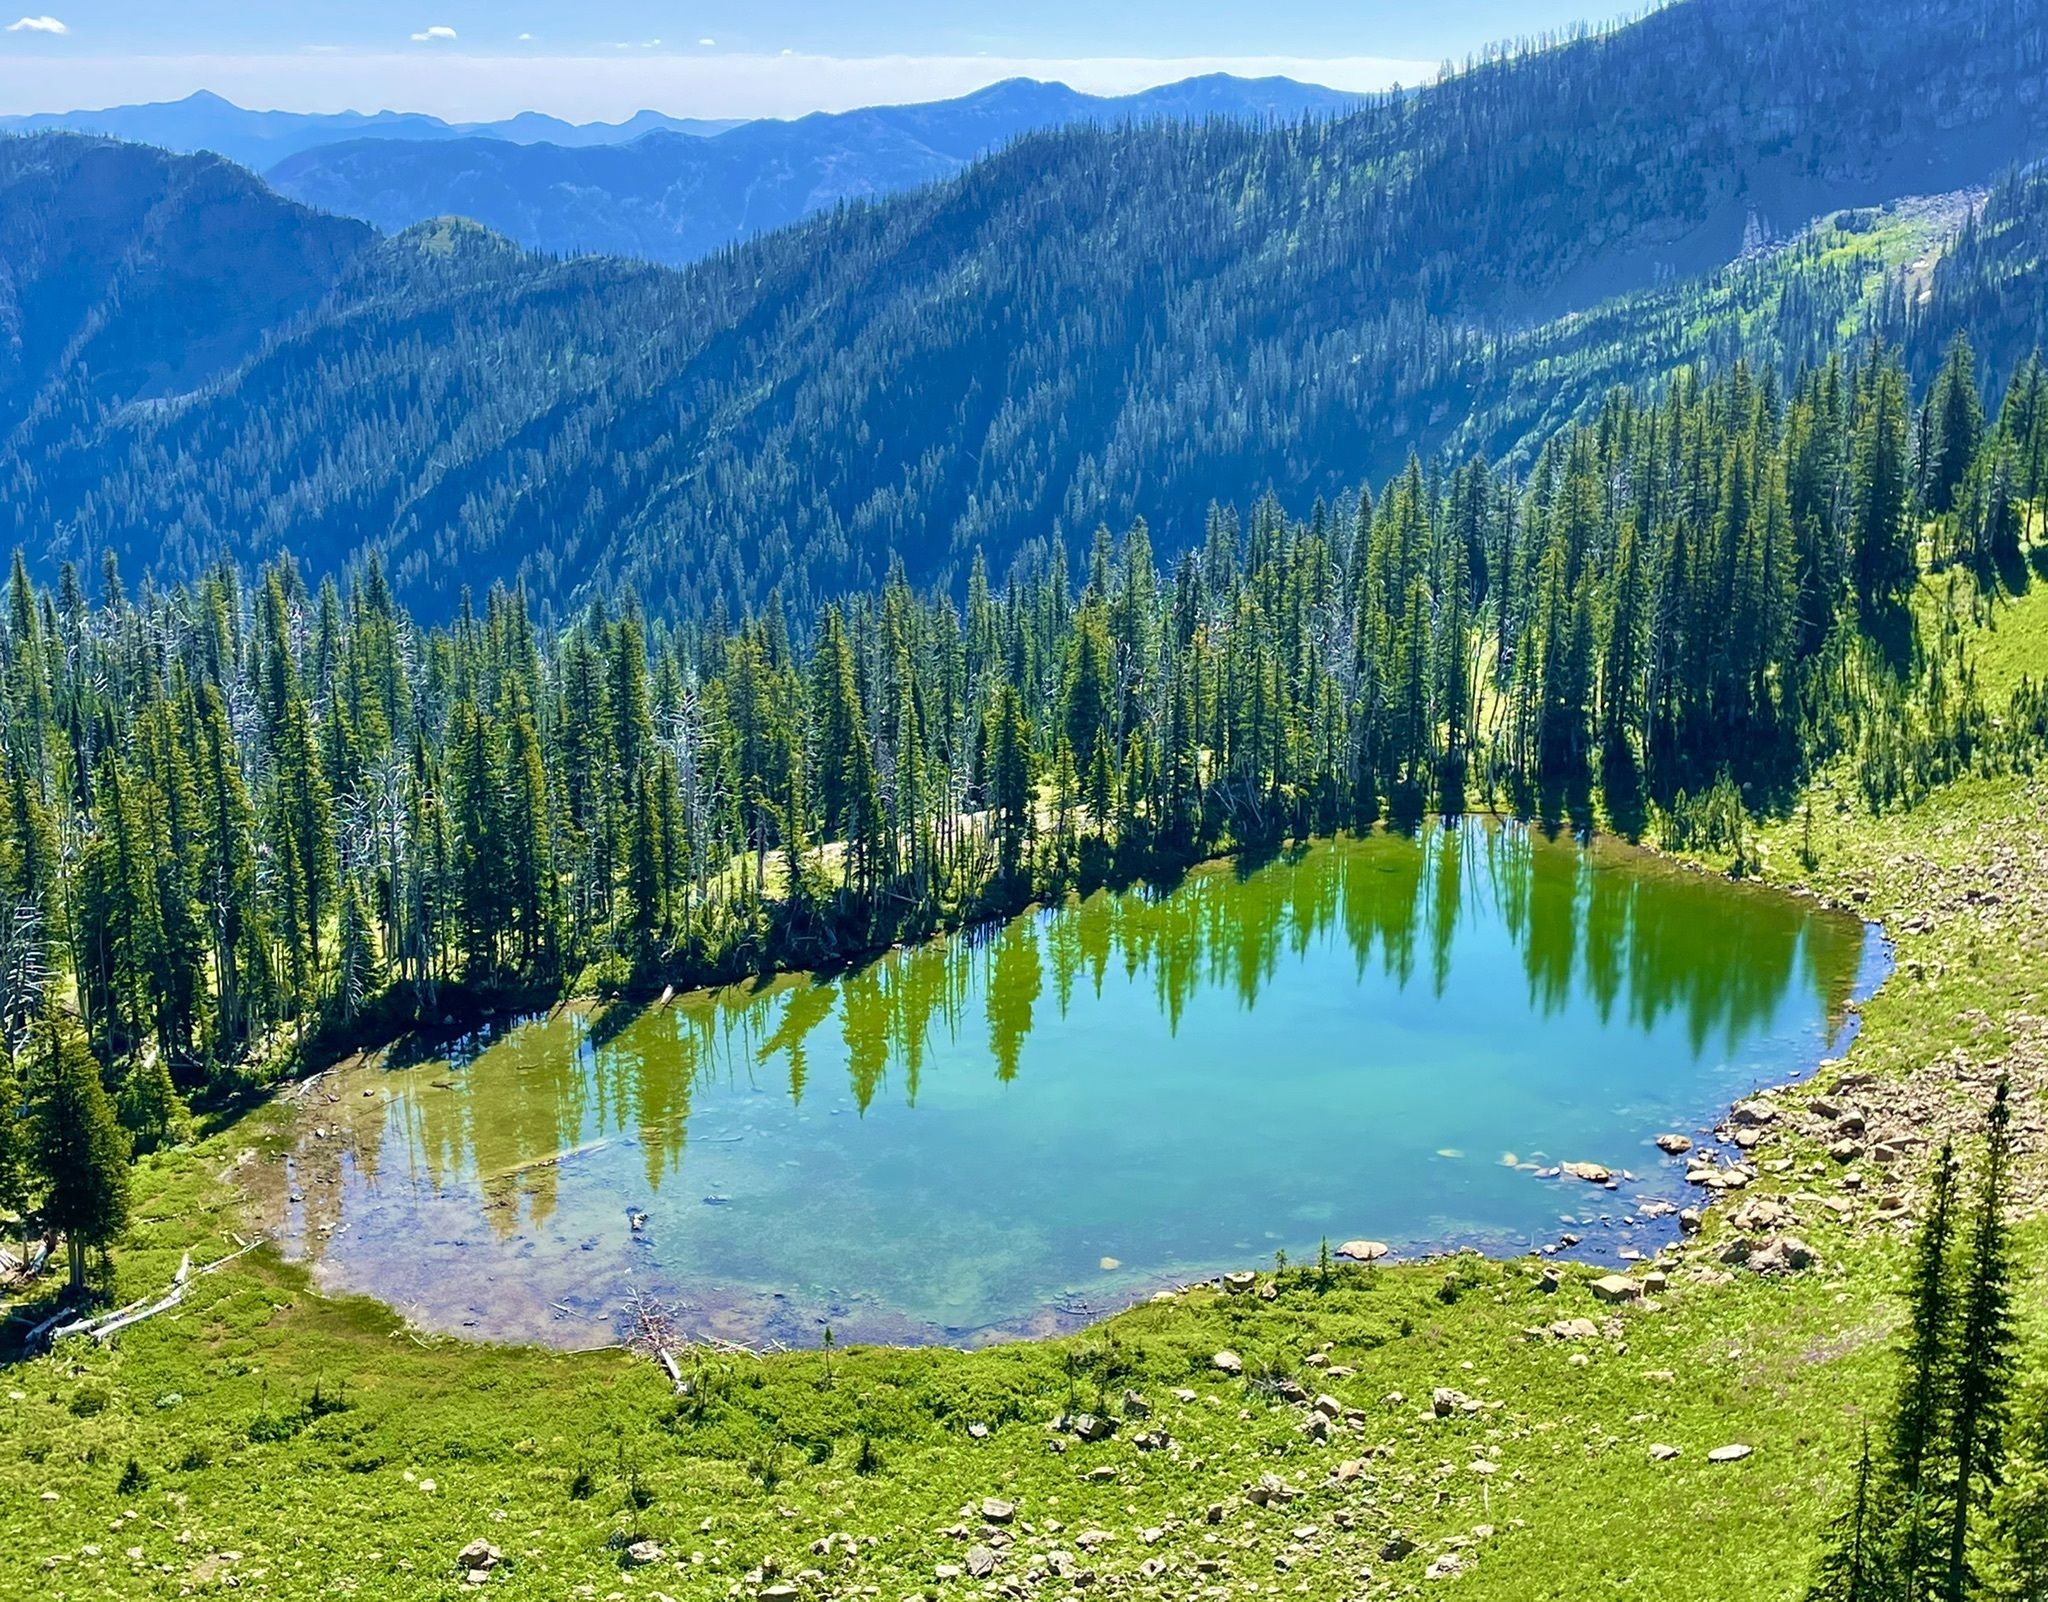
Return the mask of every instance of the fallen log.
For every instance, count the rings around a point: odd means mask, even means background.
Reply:
[[[196,1270],[192,1266],[190,1252],[184,1253],[178,1270],[166,1291],[154,1300],[146,1298],[97,1317],[79,1318],[50,1332],[47,1337],[49,1344],[76,1335],[85,1335],[99,1341],[180,1304],[192,1279],[213,1272],[261,1245],[260,1238]],[[32,1351],[37,1340],[66,1310],[31,1332],[24,1345]]]
[[[63,1319],[73,1316],[75,1309],[61,1308],[30,1330],[24,1338],[24,1349],[33,1351],[38,1341],[46,1331]]]

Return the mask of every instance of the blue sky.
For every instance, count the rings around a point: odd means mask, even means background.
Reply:
[[[458,117],[494,117],[529,108],[580,118],[623,116],[643,106],[702,116],[778,115],[954,94],[1012,74],[1061,78],[1083,88],[1116,93],[1208,70],[1273,72],[1360,88],[1415,81],[1490,41],[1570,24],[1589,13],[1588,0],[1287,0],[1278,6],[1203,0],[735,0],[260,0],[35,0],[0,21],[0,112],[64,110],[213,90],[245,104],[305,110],[409,108]]]

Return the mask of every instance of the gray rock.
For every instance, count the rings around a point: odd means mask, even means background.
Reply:
[[[1749,1255],[1747,1266],[1756,1273],[1775,1274],[1798,1272],[1819,1265],[1818,1253],[1798,1237],[1787,1234],[1774,1237],[1762,1244]]]
[[[502,1560],[500,1549],[480,1538],[469,1543],[457,1554],[456,1563],[464,1572],[488,1571],[498,1565]]]

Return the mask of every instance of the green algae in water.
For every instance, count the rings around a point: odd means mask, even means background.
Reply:
[[[1883,944],[1858,921],[1791,898],[1676,870],[1639,853],[1473,820],[1421,833],[1330,842],[1248,871],[1211,866],[1164,891],[1108,894],[890,956],[840,978],[790,976],[647,1009],[565,1010],[468,1043],[452,1060],[347,1075],[320,1137],[301,1140],[287,1231],[329,1282],[384,1297],[427,1325],[574,1344],[601,1339],[632,1288],[679,1301],[687,1327],[724,1336],[971,1341],[1061,1327],[1192,1277],[1367,1236],[1409,1253],[1463,1243],[1520,1251],[1573,1227],[1595,1252],[1653,1248],[1672,1228],[1658,1203],[1686,1200],[1681,1175],[1650,1143],[1661,1130],[1699,1131],[1741,1094],[1807,1070],[1836,1044],[1853,1000],[1882,975]],[[1632,1172],[1619,1194],[1541,1172],[1568,1159]]]

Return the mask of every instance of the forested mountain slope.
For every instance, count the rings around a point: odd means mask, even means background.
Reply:
[[[216,158],[178,158],[157,151],[75,139],[0,140],[0,144],[0,430],[7,430],[34,406],[47,385],[65,388],[70,406],[159,397],[195,387],[253,354],[267,332],[319,302],[372,236],[361,224],[317,215],[278,198],[244,171]]]
[[[945,184],[879,204],[849,206],[677,273],[609,261],[528,261],[462,228],[418,231],[363,255],[318,316],[288,332],[203,396],[173,408],[50,411],[0,461],[14,538],[53,557],[116,550],[134,571],[293,550],[317,572],[378,544],[405,599],[431,613],[451,607],[461,587],[520,576],[542,602],[629,580],[656,611],[758,599],[777,586],[795,606],[875,578],[900,557],[913,581],[956,582],[977,549],[999,568],[1029,539],[1145,514],[1168,547],[1197,537],[1207,503],[1266,485],[1301,503],[1443,442],[1499,388],[1522,326],[1722,264],[1766,232],[1789,233],[1819,211],[1978,183],[2048,145],[2048,5],[2041,0],[1879,0],[1850,25],[1824,0],[1685,0],[1630,27],[1534,56],[1502,59],[1350,117],[1262,131],[1230,124],[1069,129],[1028,138]]]
[[[532,249],[561,254],[613,253],[680,265],[847,200],[871,198],[951,177],[970,161],[1026,133],[1070,124],[1217,117],[1266,122],[1337,113],[1360,104],[1360,96],[1279,79],[1247,80],[1214,74],[1122,98],[1093,97],[1058,84],[1015,79],[954,100],[749,123],[712,140],[674,132],[590,148],[564,148],[566,142],[512,143],[491,135],[459,140],[372,138],[326,146],[281,162],[268,175],[280,192],[330,211],[362,218],[392,232],[447,214],[476,220]]]

